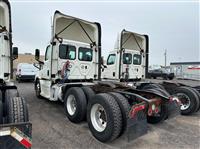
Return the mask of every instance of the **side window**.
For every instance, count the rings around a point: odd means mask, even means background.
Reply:
[[[59,57],[60,59],[64,59],[75,60],[76,58],[76,47],[74,46],[61,44],[59,47]]]
[[[51,45],[47,46],[45,56],[45,61],[49,60],[50,58],[51,60],[51,46],[49,46]]]
[[[141,65],[142,57],[142,56],[138,54],[134,54],[133,57],[133,64],[136,65]]]
[[[123,56],[123,64],[131,64],[132,62],[132,54],[128,53],[124,53]]]
[[[92,61],[93,55],[93,50],[89,48],[85,48],[81,47],[79,49],[78,57],[80,61]]]
[[[117,54],[110,54],[108,57],[107,61],[107,65],[113,65],[115,63],[116,55]]]

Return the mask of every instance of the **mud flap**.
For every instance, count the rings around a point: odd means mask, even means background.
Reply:
[[[0,149],[28,149],[32,148],[27,146],[31,146],[31,144],[29,144],[32,140],[31,141],[32,135],[32,124],[30,123],[21,123],[17,124],[8,124],[0,125]],[[13,134],[13,135],[9,135],[9,131],[11,131],[11,134]],[[19,141],[20,137],[21,138],[24,138],[20,140],[22,141]],[[28,140],[28,142],[27,142],[23,140]],[[7,132],[7,136],[6,134]],[[12,133],[13,132],[15,133]]]
[[[175,101],[171,101],[167,103],[168,115],[168,119],[174,118],[175,117],[181,114],[180,105]]]
[[[134,118],[129,118],[127,121],[127,129],[125,133],[124,132],[124,136],[125,136],[127,141],[129,142],[136,139],[141,136],[145,135],[147,132],[147,119],[146,115],[144,111],[139,111],[135,116]]]

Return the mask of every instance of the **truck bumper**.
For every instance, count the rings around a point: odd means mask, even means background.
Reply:
[[[32,145],[32,124],[28,122],[24,123],[10,124],[6,124],[0,125],[0,149],[30,149]]]
[[[34,80],[35,79],[35,75],[20,75],[16,77],[18,78],[16,79],[23,80]]]

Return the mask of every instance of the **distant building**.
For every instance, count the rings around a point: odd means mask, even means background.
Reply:
[[[174,63],[170,63],[170,68],[172,73],[173,72],[175,74],[176,78],[191,79],[200,80],[200,62],[172,62]]]
[[[29,63],[30,64],[37,63],[37,61],[35,59],[35,55],[34,55],[30,53],[27,53],[23,54],[19,54],[17,59],[15,61],[14,59],[13,65],[13,69],[16,70],[18,64],[21,63]],[[40,59],[43,60],[44,60],[44,56],[41,56]]]

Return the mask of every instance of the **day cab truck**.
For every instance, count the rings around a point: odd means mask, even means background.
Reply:
[[[12,50],[12,39],[11,16],[11,10],[10,3],[6,0],[0,0],[0,149],[20,149],[31,148],[31,131],[32,127],[29,121],[29,117],[26,102],[18,93],[17,88],[11,80],[12,72],[12,61],[18,57],[18,50],[15,46]]]
[[[106,62],[103,66],[102,73],[102,78],[108,80],[113,80],[123,82],[127,82],[132,85],[137,89],[144,90],[150,90],[154,92],[159,92],[166,97],[175,96],[179,98],[181,102],[180,110],[183,115],[188,115],[198,111],[200,108],[200,86],[193,87],[173,81],[165,81],[161,83],[154,83],[145,81],[145,79],[148,75],[149,57],[149,40],[148,36],[128,31],[123,29],[117,39],[114,50],[110,51]]]
[[[160,93],[147,90],[139,90],[119,82],[105,81],[101,81],[102,62],[101,61],[101,27],[99,23],[95,22],[91,22],[63,14],[57,10],[54,15],[53,24],[52,37],[50,42],[46,49],[45,58],[44,62],[40,60],[40,50],[36,49],[35,54],[35,59],[39,62],[36,66],[40,69],[35,79],[35,90],[38,98],[44,97],[51,101],[60,101],[64,102],[64,109],[69,120],[74,123],[79,123],[86,120],[93,136],[101,142],[106,142],[111,141],[119,137],[123,134],[129,141],[147,133],[147,122],[152,123],[158,123],[166,119],[174,116],[180,114],[179,105],[179,100],[175,97],[172,96],[168,97],[164,96]],[[63,77],[64,71],[67,71],[67,76]]]

